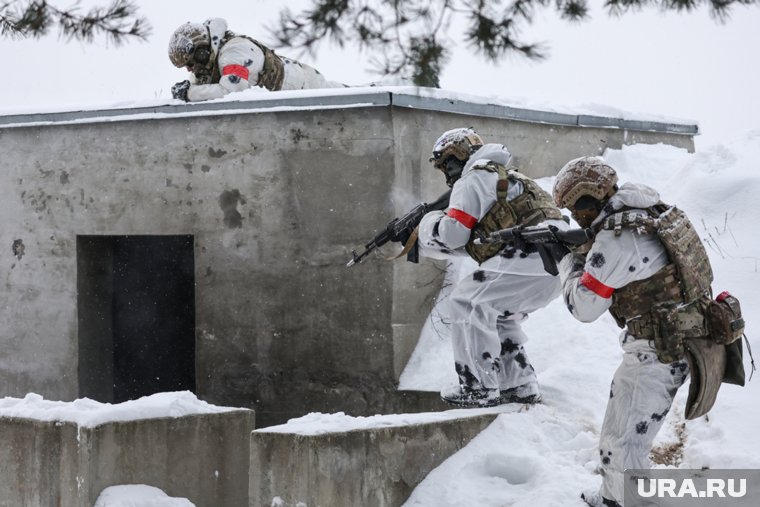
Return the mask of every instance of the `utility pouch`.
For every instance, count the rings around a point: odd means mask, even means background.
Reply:
[[[654,331],[654,343],[657,355],[660,362],[667,364],[677,361],[683,358],[685,353],[683,340],[684,334],[679,325],[678,312],[677,304],[664,304],[655,306],[652,313],[655,320]]]
[[[736,341],[743,335],[745,326],[744,319],[742,318],[740,305],[738,299],[725,290],[717,296],[714,300],[710,300],[706,308],[705,314],[707,326],[710,335],[715,342],[721,344],[728,345]]]

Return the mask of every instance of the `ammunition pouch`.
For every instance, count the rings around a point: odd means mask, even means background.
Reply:
[[[476,244],[474,240],[486,238],[493,232],[519,225],[533,226],[547,219],[561,219],[562,215],[560,211],[554,204],[551,196],[532,180],[515,171],[508,171],[503,165],[492,162],[485,165],[473,167],[473,170],[485,170],[491,172],[497,172],[499,176],[496,189],[497,201],[474,227],[465,249],[470,256],[480,264],[493,257],[505,246],[499,243],[488,243]],[[517,180],[523,185],[523,193],[508,202],[507,197],[510,178]]]
[[[710,336],[716,343],[727,345],[736,341],[744,334],[744,320],[742,317],[740,305],[738,299],[727,292],[723,292],[713,300],[711,300],[706,304],[705,311],[705,315]]]
[[[684,358],[684,340],[690,338],[704,337],[707,333],[704,319],[697,305],[682,306],[672,303],[658,304],[649,312],[627,322],[628,332],[636,338],[653,340],[658,358],[662,363],[668,364]]]
[[[742,341],[733,337],[733,333],[744,330],[738,301],[727,301],[727,296],[718,301],[705,296],[692,305],[658,304],[648,313],[627,322],[628,332],[637,338],[652,340],[659,360],[667,364],[686,357],[690,367],[691,377],[685,413],[687,419],[698,418],[710,411],[715,402],[721,383],[728,383],[743,386],[745,382]],[[741,325],[731,324],[740,321]],[[722,306],[715,310],[716,305]]]
[[[612,297],[613,301],[610,310],[618,325],[622,328],[630,321],[640,316],[645,316],[651,312],[653,307],[659,305],[678,304],[682,301],[676,266],[670,263],[649,278],[631,283],[615,291]],[[647,336],[653,336],[653,332],[647,332]],[[640,336],[636,333],[632,332],[636,336]]]
[[[683,358],[684,352],[684,346],[683,339],[685,334],[679,325],[679,313],[676,305],[662,305],[657,307],[649,314],[654,317],[651,328],[654,334],[653,338],[657,355],[660,362],[668,364]]]

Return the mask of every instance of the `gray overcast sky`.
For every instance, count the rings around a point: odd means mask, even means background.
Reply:
[[[591,22],[572,24],[557,19],[551,11],[540,11],[533,25],[524,27],[525,39],[546,42],[551,48],[549,59],[536,63],[514,56],[495,66],[476,56],[453,36],[454,56],[442,76],[441,88],[461,92],[563,106],[597,104],[628,111],[699,120],[703,134],[697,141],[698,147],[726,140],[747,130],[760,128],[760,7],[737,7],[727,24],[713,22],[705,9],[695,14],[663,14],[654,9],[614,18],[595,8]],[[7,63],[5,77],[0,84],[0,110],[41,110],[64,106],[125,104],[170,97],[170,85],[185,78],[185,72],[172,67],[166,55],[168,38],[174,29],[185,21],[198,21],[217,16],[226,18],[232,30],[269,42],[264,27],[276,22],[280,8],[286,4],[293,9],[307,4],[306,0],[275,1],[241,0],[167,0],[157,1],[137,0],[155,30],[147,43],[133,42],[120,47],[107,47],[101,39],[90,45],[77,42],[62,43],[55,34],[38,41],[0,41]],[[379,78],[370,72],[369,57],[349,49],[340,49],[325,42],[314,58],[302,57],[303,62],[312,64],[331,79],[349,84],[369,83]],[[298,57],[293,51],[281,50],[282,54]],[[84,5],[98,2],[87,0]]]

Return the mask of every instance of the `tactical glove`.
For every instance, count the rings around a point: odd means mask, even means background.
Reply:
[[[188,91],[191,85],[189,80],[185,80],[177,83],[173,85],[171,89],[173,98],[182,100],[188,103]]]

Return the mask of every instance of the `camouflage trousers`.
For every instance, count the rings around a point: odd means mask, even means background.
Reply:
[[[461,385],[476,389],[484,388],[505,390],[536,381],[536,376],[523,345],[528,340],[520,324],[532,312],[545,306],[560,293],[560,279],[547,274],[535,275],[521,275],[481,270],[476,270],[458,282],[452,291],[449,302],[449,310],[455,365]]]
[[[654,439],[661,428],[678,389],[684,384],[689,374],[688,362],[684,359],[668,364],[659,362],[653,343],[624,334],[622,339],[624,352],[623,360],[615,373],[611,384],[610,395],[601,431],[599,448],[600,468],[603,480],[600,492],[603,497],[614,500],[623,505],[623,474],[626,469],[650,469],[649,457]]]

